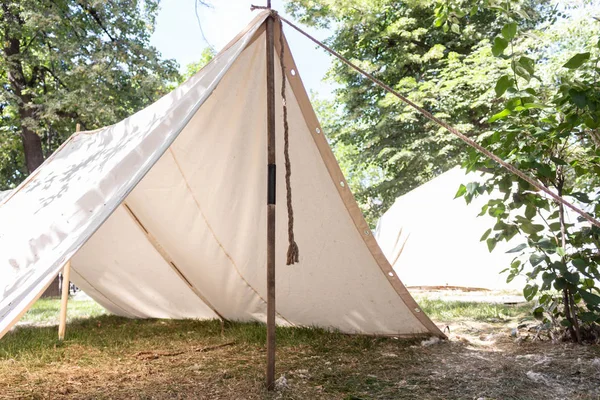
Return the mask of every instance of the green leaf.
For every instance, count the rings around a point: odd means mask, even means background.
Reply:
[[[538,286],[536,285],[531,285],[527,284],[523,290],[523,294],[526,300],[529,301],[533,300],[538,291]]]
[[[488,238],[486,241],[487,246],[490,253],[493,251],[497,243],[496,239],[494,238]]]
[[[530,58],[525,56],[521,56],[518,61],[518,64],[522,67],[527,71],[529,75],[533,75],[534,74],[535,66],[535,62],[534,60]]]
[[[573,103],[579,108],[584,109],[588,104],[587,97],[585,93],[585,92],[574,90],[576,89],[570,89],[568,93]]]
[[[514,64],[513,67],[514,72],[519,76],[523,78],[528,81],[531,79],[531,74],[528,72],[526,68],[519,64]]]
[[[550,158],[555,164],[560,165],[568,165],[565,161],[559,158],[552,156],[550,156]]]
[[[600,127],[600,118],[598,118],[594,115],[590,116],[586,116],[584,119],[584,121],[587,127],[591,129],[595,129],[599,127]]]
[[[519,245],[507,251],[506,253],[516,253],[521,251],[527,247],[527,245],[525,244],[519,244]]]
[[[514,81],[510,76],[506,75],[503,75],[497,82],[495,88],[496,95],[499,97],[503,95],[506,91],[509,88],[514,86]]]
[[[508,45],[508,41],[501,37],[495,37],[494,42],[492,47],[492,51],[493,55],[497,57],[501,55],[507,47]]]
[[[479,185],[477,182],[470,182],[472,183],[468,183],[466,187],[466,192],[469,194],[475,194]]]
[[[527,103],[522,107],[525,109],[542,109],[547,108],[547,106],[543,104],[537,103]]]
[[[545,282],[543,283],[551,284],[557,276],[555,273],[551,272],[544,272],[542,275],[542,280]]]
[[[516,276],[517,275],[512,273],[510,274],[509,274],[506,280],[506,283],[510,283]]]
[[[457,34],[460,34],[460,28],[458,24],[451,24],[451,31]]]
[[[560,321],[560,324],[565,327],[567,327],[567,328],[572,326],[572,324],[569,320],[565,319],[564,319]]]
[[[554,178],[555,177],[555,173],[552,169],[550,165],[546,164],[536,164],[536,169],[540,175],[546,177],[550,178]]]
[[[558,247],[556,248],[556,252],[560,257],[564,257],[566,254],[565,249],[561,247]]]
[[[490,118],[489,118],[488,122],[491,123],[504,118],[512,114],[511,110],[509,110],[508,108],[494,115]]]
[[[600,305],[600,296],[597,295],[592,293],[585,290],[579,289],[578,291],[585,303],[590,306],[596,307]]]
[[[581,271],[585,271],[588,265],[587,261],[583,259],[579,258],[574,258],[572,261],[573,266],[578,270]]]
[[[492,231],[492,229],[490,228],[488,229],[487,229],[480,239],[480,241],[482,241],[486,240]]]
[[[456,198],[455,199],[464,195],[467,191],[466,186],[463,184],[461,184],[454,198]]]
[[[583,312],[579,314],[579,316],[582,320],[583,321],[589,323],[598,321],[600,319],[600,315],[596,313],[592,312]]]
[[[533,255],[532,253],[529,259],[529,260],[532,266],[534,266],[534,267],[538,265],[543,261],[545,260],[545,256],[540,254],[534,253]]]
[[[542,225],[536,224],[532,224],[532,223],[528,221],[524,221],[520,223],[520,229],[525,233],[531,235],[535,234],[544,230],[544,226]]]
[[[536,213],[536,207],[530,204],[526,206],[525,215],[525,217],[531,220],[535,217]]]
[[[585,62],[590,59],[590,54],[591,53],[588,52],[584,53],[579,53],[574,56],[568,61],[563,66],[563,67],[571,69],[576,69],[578,68]]]
[[[554,288],[557,290],[561,290],[565,288],[567,284],[566,280],[563,278],[557,278],[554,282]]]
[[[574,285],[578,285],[580,281],[580,277],[578,273],[575,273],[567,271],[562,276],[570,283]]]
[[[507,24],[503,27],[501,32],[503,37],[508,41],[511,41],[515,36],[517,32],[517,24],[513,22]]]

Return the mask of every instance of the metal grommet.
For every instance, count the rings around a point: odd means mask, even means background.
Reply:
[[[317,134],[321,133],[321,131],[319,127],[318,126],[315,130],[315,131]]]
[[[345,182],[344,181],[340,181],[340,185],[343,187],[345,187]]]

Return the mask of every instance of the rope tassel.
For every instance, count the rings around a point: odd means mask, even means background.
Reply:
[[[280,33],[279,37],[280,45],[280,62],[282,79],[281,92],[283,112],[284,136],[284,148],[285,166],[286,170],[285,174],[286,194],[288,217],[288,243],[287,260],[286,265],[290,265],[299,262],[299,249],[294,237],[294,219],[292,201],[291,176],[291,165],[289,151],[289,127],[287,115],[286,84],[284,58],[284,48],[283,27],[281,19],[279,19]]]

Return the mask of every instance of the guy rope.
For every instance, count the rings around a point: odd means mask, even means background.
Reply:
[[[402,101],[417,111],[423,116],[456,136],[465,143],[497,163],[510,172],[516,175],[537,189],[545,193],[558,203],[563,205],[569,208],[584,218],[596,227],[600,228],[600,222],[596,219],[576,206],[559,196],[543,185],[538,181],[519,169],[505,161],[450,125],[416,104],[369,73],[354,64],[334,50],[316,39],[291,22],[280,16],[278,18],[338,59]]]

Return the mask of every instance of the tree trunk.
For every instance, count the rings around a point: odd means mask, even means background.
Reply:
[[[25,90],[35,85],[35,74],[28,80],[26,79],[21,60],[21,44],[18,36],[13,35],[11,29],[18,29],[23,23],[21,18],[18,14],[18,8],[13,8],[4,1],[2,7],[6,23],[4,27],[5,45],[3,49],[6,56],[7,64],[7,74],[11,88],[18,100],[18,110],[20,119],[21,131],[21,137],[24,150],[27,169],[30,174],[34,171],[42,164],[44,160],[40,136],[35,133],[29,126],[30,122],[34,120],[35,116],[32,108],[33,102],[32,96]],[[42,297],[60,296],[58,276],[57,276],[45,292]]]
[[[580,344],[582,343],[578,320],[577,310],[576,309],[571,292],[568,288],[563,288],[563,302],[565,318],[567,319],[570,324],[568,329],[571,336],[571,340]],[[564,207],[561,202],[559,205],[559,216],[561,232],[561,246],[566,252],[566,232]],[[562,198],[562,194],[564,185],[564,176],[562,168],[559,166],[557,169],[556,187],[558,196]],[[566,264],[566,260],[563,255],[562,262]]]
[[[23,122],[34,118],[33,112],[29,107],[31,103],[31,97],[25,95],[20,97],[19,112],[21,123],[21,137],[24,150],[26,165],[29,174],[33,173],[44,161],[41,139],[39,135],[26,126]]]

